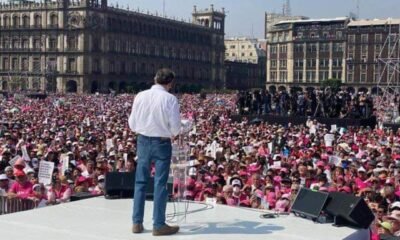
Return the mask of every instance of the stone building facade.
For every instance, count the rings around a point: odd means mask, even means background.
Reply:
[[[344,79],[345,74],[346,50],[346,25],[350,19],[346,18],[337,18],[335,19],[314,19],[304,20],[286,21],[276,24],[268,40],[267,71],[267,85],[276,88],[317,86],[320,81],[333,78],[338,79]]]
[[[225,88],[224,51],[224,28],[225,14],[224,10],[216,11],[212,5],[209,9],[201,10],[194,9],[192,22],[188,23],[182,20],[168,19],[161,16],[109,6],[106,0],[89,0],[71,1],[67,0],[47,1],[41,3],[22,0],[16,3],[0,4],[0,89],[7,91],[27,89],[55,92],[76,92],[81,93],[117,91],[125,91],[129,88],[138,89],[145,89],[152,83],[155,71],[162,67],[169,67],[177,73],[177,89],[190,86],[197,88]]]
[[[400,24],[400,19],[377,19],[373,20],[360,20],[349,22],[347,29],[347,69],[346,84],[350,86],[358,86],[358,90],[364,91],[370,91],[374,94],[382,91],[381,87],[392,86],[397,89],[400,82],[399,64],[400,52],[400,38],[399,34]],[[393,63],[387,64],[388,60]]]
[[[225,46],[226,50],[225,55],[226,81],[226,87],[229,89],[237,89],[244,90],[242,89],[264,88],[265,84],[266,70],[266,62],[265,41],[256,39],[244,38],[230,38],[225,40]]]

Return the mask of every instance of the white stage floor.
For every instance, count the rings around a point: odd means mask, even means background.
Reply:
[[[145,232],[141,234],[131,234],[131,228],[132,200],[108,200],[100,197],[35,210],[0,216],[0,233],[1,239],[16,240],[24,239],[35,240],[103,240],[154,239],[151,232],[152,226],[152,202],[146,202]],[[214,207],[193,213],[187,215],[186,223],[181,223],[181,232],[175,235],[166,237],[157,237],[157,239],[194,239],[209,240],[213,239],[224,240],[247,239],[308,240],[312,239],[335,240],[341,239],[350,240],[365,240],[369,239],[367,230],[356,230],[344,227],[339,228],[333,227],[329,224],[319,224],[303,219],[292,216],[283,216],[273,219],[260,219],[260,212],[238,208],[218,205]],[[205,205],[190,203],[189,211],[204,209]],[[173,204],[169,202],[167,213],[174,213]]]

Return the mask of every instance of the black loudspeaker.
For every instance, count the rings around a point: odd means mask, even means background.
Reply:
[[[135,176],[134,172],[127,173],[123,172],[110,172],[106,174],[105,181],[105,194],[106,198],[132,198],[134,193]]]
[[[365,202],[363,198],[352,195],[339,192],[333,192],[329,194],[329,200],[325,208],[325,212],[329,214],[334,217],[335,225],[346,225],[361,228],[367,229],[371,224],[374,220],[375,216]]]
[[[296,215],[309,218],[313,220],[317,220],[325,206],[328,200],[329,194],[324,192],[313,191],[309,189],[305,188],[301,188],[297,195],[295,200],[290,210]]]
[[[110,199],[119,198],[131,198],[134,196],[135,174],[134,172],[129,173],[121,172],[110,172],[106,174],[105,181],[105,197]],[[154,187],[154,178],[150,178],[147,185],[146,194],[147,199],[153,199]],[[167,183],[168,193],[171,195],[173,191],[173,182],[171,177]]]

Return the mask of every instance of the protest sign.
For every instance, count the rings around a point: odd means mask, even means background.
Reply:
[[[43,183],[41,184],[47,185],[51,184],[52,180],[52,176],[54,168],[54,163],[52,162],[45,161],[41,161],[39,165],[39,171],[38,175],[39,183]]]
[[[325,146],[327,147],[331,147],[334,140],[334,134],[327,134],[324,136]]]
[[[65,171],[68,170],[69,166],[69,158],[67,154],[61,154],[60,157],[60,161],[62,165],[61,166],[61,172],[63,176],[65,175]]]
[[[31,160],[27,151],[26,146],[22,146],[21,148],[22,154],[24,156],[22,156],[25,161],[29,161]]]
[[[19,158],[20,158],[22,157],[18,155],[16,156],[9,161],[9,164],[13,167],[16,162]]]

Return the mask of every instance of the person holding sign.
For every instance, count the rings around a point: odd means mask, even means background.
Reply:
[[[129,118],[129,128],[137,134],[137,154],[138,158],[137,162],[133,214],[133,222],[132,233],[140,233],[144,230],[143,225],[144,209],[146,193],[146,188],[150,175],[150,170],[151,162],[154,161],[155,165],[153,223],[153,236],[170,235],[177,233],[179,230],[179,226],[168,226],[165,222],[165,215],[168,193],[166,188],[172,156],[172,148],[171,139],[179,134],[181,129],[181,123],[178,99],[173,95],[168,92],[172,89],[175,76],[174,72],[168,69],[160,69],[156,74],[155,79],[155,84],[148,90],[139,93],[136,97],[133,104],[131,114]]]

